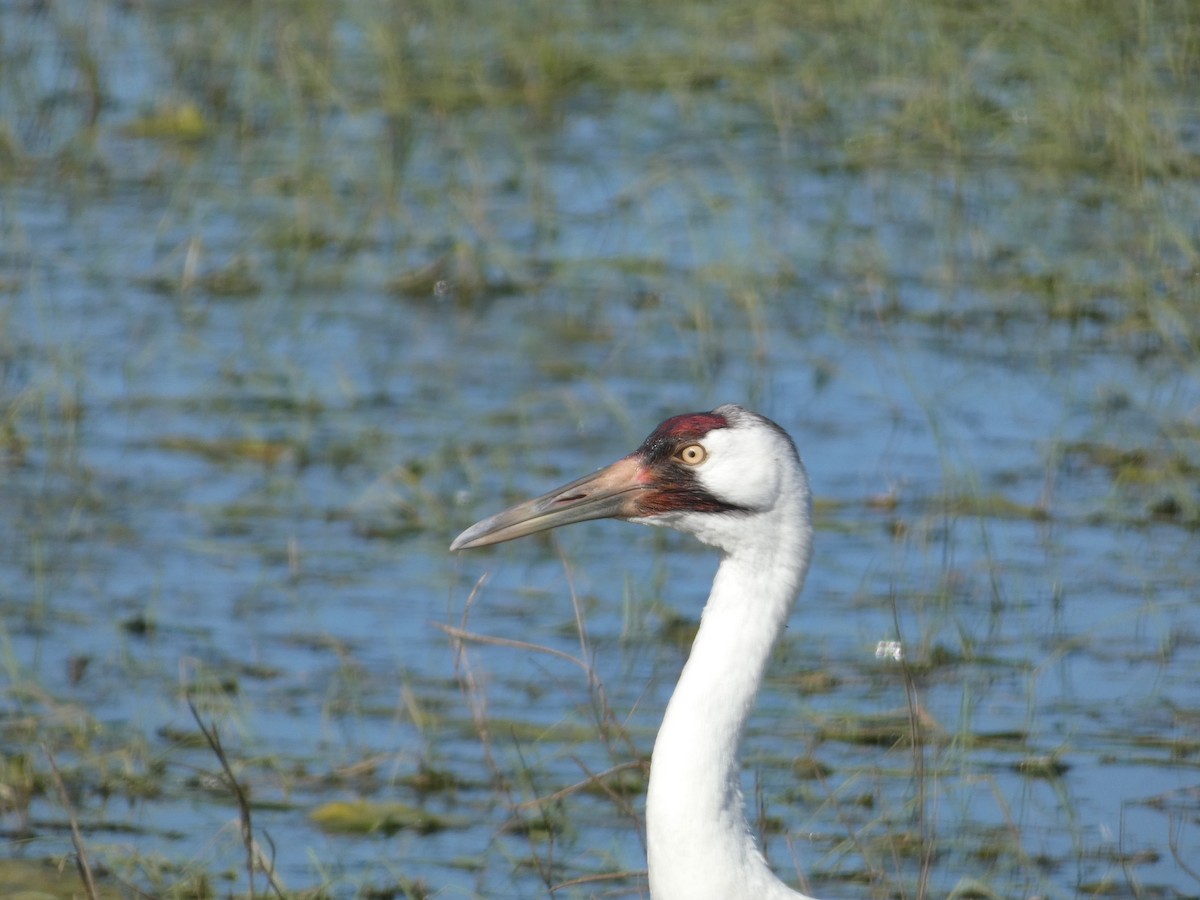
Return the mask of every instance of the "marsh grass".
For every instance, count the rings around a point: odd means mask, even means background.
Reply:
[[[541,647],[524,642],[472,633],[465,628],[473,605],[485,589],[486,576],[476,583],[464,609],[460,628],[442,628],[453,639],[460,685],[473,713],[473,720],[495,779],[508,796],[509,818],[504,830],[529,837],[527,864],[535,870],[550,893],[594,885],[640,882],[645,873],[614,870],[611,863],[600,859],[600,870],[578,872],[579,863],[556,864],[556,839],[569,830],[571,818],[565,807],[574,795],[585,793],[607,800],[618,815],[640,832],[640,821],[629,795],[643,792],[649,761],[642,760],[629,731],[608,702],[605,687],[592,663],[593,654],[578,594],[570,588],[580,654],[577,658],[550,647]],[[573,735],[555,741],[566,746],[599,740],[614,764],[604,771],[591,771],[580,757],[573,758],[583,777],[575,783],[547,792],[542,788],[540,774],[526,762],[522,746],[535,747],[547,737],[544,727],[522,736],[517,723],[503,722],[488,714],[486,692],[472,666],[468,652],[471,645],[485,645],[545,654],[576,666],[585,676],[589,701],[587,723],[580,723]],[[519,767],[511,772],[497,768],[496,742],[511,744]],[[559,554],[570,586],[570,566],[560,549]],[[525,783],[513,784],[514,771]],[[528,797],[521,802],[517,799],[522,793]]]
[[[487,854],[560,896],[645,892],[622,841],[579,855],[589,818],[636,836],[650,730],[602,681],[566,551],[559,551],[578,649],[469,623],[475,592],[447,635],[466,718],[442,686],[419,683],[400,699],[378,688],[380,660],[322,625],[282,639],[328,677],[321,687],[295,685],[285,664],[213,650],[176,605],[220,601],[162,562],[161,517],[141,525],[144,489],[156,514],[195,489],[203,527],[185,551],[229,569],[259,561],[240,621],[284,615],[313,577],[327,603],[358,587],[351,569],[431,551],[420,538],[449,531],[498,471],[517,496],[516,460],[545,460],[546,421],[570,421],[597,447],[596,407],[631,441],[650,411],[730,389],[794,417],[793,394],[813,403],[878,365],[889,408],[913,398],[934,443],[932,468],[899,485],[834,484],[816,507],[822,540],[893,548],[901,584],[864,577],[855,605],[908,653],[902,669],[864,668],[834,644],[812,666],[803,647],[780,650],[791,721],[809,725],[801,752],[763,751],[760,825],[783,872],[781,797],[838,825],[795,845],[796,867],[873,896],[936,896],[930,870],[981,863],[984,876],[949,884],[952,897],[1050,893],[1070,857],[1038,858],[1037,816],[1012,806],[999,773],[1014,771],[1072,809],[1061,787],[1084,738],[1048,739],[1038,718],[1039,677],[1071,655],[1105,655],[1100,625],[1033,652],[996,635],[1054,572],[1014,575],[995,545],[1015,527],[1055,540],[1080,524],[1112,535],[1198,527],[1195,394],[1200,374],[1200,287],[1195,229],[1200,19],[1190,2],[790,2],[594,3],[355,2],[13,5],[0,14],[0,482],[7,581],[1,590],[4,704],[0,802],[15,846],[33,832],[61,837],[67,812],[118,879],[95,888],[105,898],[126,878],[159,896],[206,897],[242,890],[241,839],[181,859],[103,845],[106,804],[144,807],[201,794],[222,811],[335,809],[369,832],[440,830],[460,802],[492,832]],[[932,347],[944,362],[989,354],[1070,382],[1063,423],[1044,435],[1044,487],[1037,493],[1019,467],[982,476],[932,374],[916,362]],[[290,691],[317,695],[319,730],[385,720],[419,735],[410,754],[352,745],[346,763],[256,750],[273,705],[304,706]],[[621,646],[675,666],[697,623],[664,601],[675,570],[661,561],[643,586],[626,588]],[[185,694],[237,744],[218,778],[205,732],[174,721],[147,733],[125,708],[108,720],[90,709],[118,691],[112,684],[181,702]],[[527,653],[562,663],[579,681],[537,686],[562,718],[493,711],[485,673]],[[446,360],[516,337],[496,370],[530,371],[518,395],[485,404],[460,399],[467,363]],[[1191,710],[1178,710],[1165,732],[1108,735],[1100,742],[1115,759],[1131,748],[1155,766],[1195,764]],[[120,649],[74,641],[65,683],[55,643],[108,620],[109,569],[159,572],[119,589]],[[388,332],[364,362],[353,348],[321,370],[313,344],[392,317],[418,338]],[[980,725],[1000,686],[1021,678],[1026,727]],[[1137,847],[1106,878],[1076,884],[1078,892],[1139,892]],[[999,810],[989,824],[945,834],[937,803]],[[322,570],[319,521],[347,525],[354,548]],[[320,892],[369,895],[376,887],[317,865]],[[448,409],[435,442],[392,429],[434,409]],[[483,776],[438,746],[467,735],[486,757]],[[355,504],[297,500],[324,472]],[[52,775],[30,748],[45,744],[60,762],[69,802],[54,801]],[[956,718],[921,702],[950,684],[962,690]],[[1193,641],[1185,621],[1158,648],[1164,667]],[[380,891],[420,897],[427,886],[401,872]],[[184,678],[156,657],[183,634]],[[150,362],[176,354],[195,378],[173,396],[178,371]],[[1077,821],[1067,821],[1080,860],[1094,852]],[[109,428],[141,429],[145,407],[162,420],[125,441]],[[844,415],[821,421],[817,443],[848,427]],[[1150,601],[1110,618],[1140,628]],[[483,895],[496,865],[470,858]],[[913,425],[898,411],[879,420],[900,435]],[[60,865],[43,892],[69,896]],[[829,178],[831,198],[792,187]],[[482,321],[490,341],[457,349]],[[136,310],[107,332],[105,310]],[[896,235],[919,232],[919,254]],[[306,534],[279,533],[297,515]],[[655,537],[660,558],[679,550]]]

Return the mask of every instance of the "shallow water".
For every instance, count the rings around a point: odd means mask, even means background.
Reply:
[[[1195,895],[1200,649],[1194,531],[1196,368],[1185,345],[1197,297],[1171,293],[1176,256],[1144,257],[1146,228],[1185,227],[1200,190],[1185,177],[1145,187],[1134,203],[1091,175],[950,162],[862,167],[817,134],[788,151],[773,128],[715,90],[685,104],[669,92],[580,97],[547,122],[513,108],[411,112],[403,160],[386,170],[385,116],[365,105],[242,133],[224,130],[195,145],[136,137],[126,127],[156,102],[177,19],[122,12],[101,31],[101,49],[141,46],[136,74],[114,83],[86,164],[57,176],[48,151],[72,119],[52,114],[23,173],[4,180],[0,273],[0,591],[4,654],[3,752],[46,769],[37,744],[51,745],[75,788],[75,808],[95,858],[159,890],[198,868],[216,873],[220,891],[245,889],[235,811],[182,699],[194,689],[254,799],[283,883],[351,896],[418,878],[441,896],[545,896],[548,884],[644,866],[634,798],[576,792],[554,807],[563,824],[552,842],[509,828],[517,806],[646,755],[687,646],[669,635],[674,615],[695,621],[716,561],[684,539],[608,522],[454,558],[447,543],[473,520],[625,454],[662,416],[732,401],[759,408],[796,436],[819,498],[816,562],[747,734],[747,793],[785,827],[765,840],[776,870],[826,896],[916,895],[919,863],[911,836],[931,836],[933,896],[973,878],[1001,896],[1075,896],[1109,880],[1118,894]],[[358,798],[423,804],[452,826],[431,834],[324,835],[307,817],[320,803]],[[436,622],[580,655],[571,591],[586,614],[587,654],[622,733],[601,740],[586,675],[570,662],[509,647],[468,644],[465,662]],[[62,807],[43,791],[24,809],[6,807],[7,853],[43,856],[70,851]],[[923,777],[914,770],[903,669],[875,655],[884,640],[903,641],[929,735]],[[0,15],[51,57],[62,31],[31,7]],[[563,890],[559,896],[638,895],[645,883],[635,876]],[[1122,470],[1099,463],[1087,446],[1148,454],[1162,464]],[[1130,314],[1122,287],[1149,283],[1157,321]],[[457,784],[423,796],[405,781],[427,765]],[[809,755],[830,768],[819,780],[798,777],[792,762]],[[20,136],[37,129],[9,105]],[[1062,764],[1057,775],[1030,766],[1047,757]]]

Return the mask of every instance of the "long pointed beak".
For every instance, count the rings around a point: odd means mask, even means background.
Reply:
[[[536,498],[522,502],[477,523],[460,534],[449,547],[451,551],[474,548],[499,543],[576,522],[609,517],[626,518],[639,516],[638,496],[651,487],[644,479],[644,468],[634,457],[625,457],[607,467]]]

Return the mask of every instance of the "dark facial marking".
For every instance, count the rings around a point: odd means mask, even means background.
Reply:
[[[639,458],[651,476],[652,489],[640,501],[641,509],[647,516],[675,511],[720,512],[742,512],[742,507],[722,501],[704,489],[697,479],[694,469],[675,459],[674,455],[682,448],[701,439],[711,431],[729,426],[729,421],[723,416],[714,412],[677,415],[662,422],[633,454]]]
[[[749,511],[744,507],[720,500],[702,488],[689,474],[686,480],[655,479],[655,489],[646,493],[641,499],[639,505],[639,515],[654,515],[678,511],[717,513],[740,513]]]

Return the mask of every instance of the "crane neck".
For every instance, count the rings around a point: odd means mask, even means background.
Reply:
[[[811,544],[807,488],[797,493],[796,508],[772,511],[772,520],[756,530],[770,539],[726,544],[689,658],[667,708],[654,748],[647,800],[647,835],[650,889],[653,900],[726,900],[736,897],[808,899],[789,888],[771,872],[746,823],[738,754],[745,723],[753,708],[771,651],[784,626],[807,570]]]

